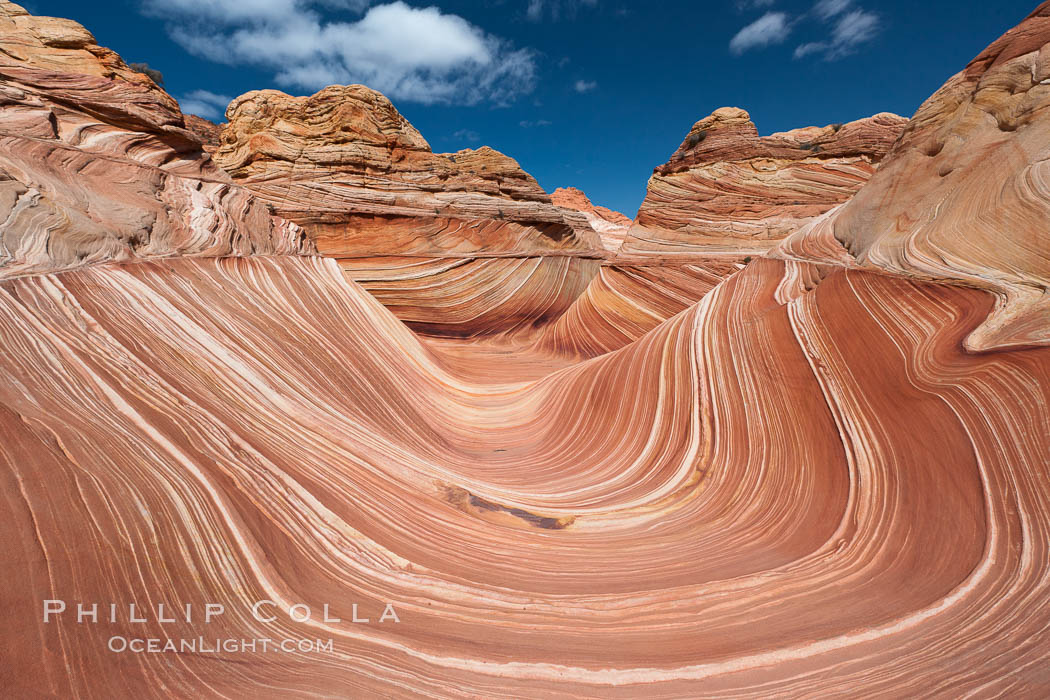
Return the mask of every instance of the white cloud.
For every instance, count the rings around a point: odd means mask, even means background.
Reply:
[[[579,93],[584,93],[592,91],[597,88],[597,83],[594,81],[581,80],[576,81],[573,86],[575,91]]]
[[[819,0],[814,6],[813,11],[822,19],[826,21],[839,15],[851,6],[853,0]]]
[[[826,50],[828,46],[828,42],[809,42],[799,45],[794,52],[794,57],[798,59],[810,54],[822,52]]]
[[[217,121],[224,118],[226,108],[233,99],[228,96],[214,93],[206,90],[199,89],[186,94],[179,102],[183,112]]]
[[[488,34],[457,15],[443,13],[436,7],[414,8],[399,0],[369,8],[359,20],[351,22],[324,21],[313,7],[319,5],[364,11],[369,0],[144,0],[145,11],[168,19],[170,36],[192,54],[230,65],[253,65],[274,71],[276,81],[283,86],[315,90],[333,83],[363,83],[393,98],[424,103],[475,103],[485,100],[503,104],[533,89],[535,78],[535,57],[529,49],[514,49],[508,42]]]
[[[877,35],[881,28],[881,19],[877,14],[861,9],[856,9],[842,15],[840,10],[837,14],[841,15],[837,20],[829,38],[825,41],[805,43],[797,47],[794,53],[796,59],[812,54],[823,54],[826,60],[833,60],[853,53],[860,45],[870,41]]]
[[[536,121],[526,120],[520,121],[519,124],[522,128],[546,127],[552,125],[551,121],[543,119],[535,120]]]
[[[833,44],[840,46],[847,46],[852,47],[871,40],[880,29],[880,18],[874,13],[856,9],[844,16],[838,23],[833,33]]]
[[[453,138],[461,141],[476,142],[480,141],[480,135],[475,131],[467,129],[462,129],[453,133]]]
[[[762,17],[741,29],[730,41],[729,48],[732,53],[739,55],[750,49],[763,47],[783,42],[792,29],[785,12],[767,12]]]
[[[547,16],[556,21],[563,17],[574,18],[581,7],[596,7],[599,0],[529,0],[526,11],[526,16],[530,21],[537,22]]]

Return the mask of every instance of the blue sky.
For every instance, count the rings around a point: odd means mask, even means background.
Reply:
[[[431,0],[103,0],[27,0],[21,3],[35,14],[74,18],[129,62],[145,62],[164,73],[166,88],[189,110],[218,120],[225,99],[253,89],[276,88],[294,94],[309,94],[329,83],[362,82],[385,92],[439,153],[487,144],[517,159],[548,191],[570,184],[581,188],[597,203],[634,215],[653,167],[666,161],[695,121],[728,104],[748,109],[762,134],[804,126],[843,122],[886,110],[910,116],[923,100],[982,49],[1038,6],[1038,0],[715,0],[709,2],[680,0]]]

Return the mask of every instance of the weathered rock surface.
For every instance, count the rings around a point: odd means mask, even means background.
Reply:
[[[329,87],[310,97],[294,98],[274,90],[252,92],[235,99],[229,107],[221,145],[214,157],[225,170],[274,206],[278,213],[302,224],[317,241],[323,253],[339,258],[385,255],[422,255],[442,257],[555,254],[601,257],[600,241],[582,216],[569,214],[556,207],[535,180],[512,159],[488,147],[449,154],[434,154],[425,140],[382,94],[361,85]]]
[[[601,206],[594,206],[586,195],[576,187],[557,188],[550,196],[553,203],[560,207],[582,212],[586,217],[590,225],[599,235],[605,249],[612,253],[618,251],[627,232],[630,227],[632,220],[623,214]]]
[[[991,45],[921,106],[879,172],[850,203],[806,238],[831,237],[847,249],[849,262],[922,279],[953,280],[994,291],[998,299],[995,313],[967,338],[967,347],[976,350],[1050,343],[1050,61],[1050,49],[1045,45],[1050,31],[1050,11],[1044,3],[1022,24]]]
[[[215,152],[219,148],[222,131],[222,126],[214,123],[204,118],[190,114],[184,114],[185,126],[199,138],[202,144],[203,150],[210,154]]]
[[[0,277],[75,268],[89,263],[182,255],[214,256],[295,252],[313,249],[297,226],[271,217],[267,207],[202,156],[200,141],[187,128],[175,101],[149,78],[128,68],[116,54],[95,44],[90,32],[70,20],[29,16],[19,5],[0,1],[0,201]]]
[[[225,240],[238,256],[200,245],[168,246],[163,260],[91,255],[69,270],[61,253],[0,279],[0,577],[5,625],[0,633],[0,676],[5,696],[102,698],[299,697],[757,698],[780,697],[1046,697],[1049,693],[1050,566],[1050,350],[1041,339],[1050,319],[1030,314],[989,352],[963,344],[1001,311],[995,295],[1050,273],[1044,257],[1018,262],[1015,248],[1045,234],[1042,132],[1050,121],[1040,72],[1050,49],[1050,2],[921,108],[913,127],[854,201],[821,216],[743,267],[605,265],[574,310],[552,319],[515,354],[476,340],[422,340],[331,260],[276,245],[292,227],[248,217],[258,206],[191,144],[178,151],[165,137],[185,133],[160,92],[141,93],[111,77],[20,67],[21,83],[0,55],[4,137],[32,146],[0,153],[4,166],[32,171],[42,192],[63,194],[63,217],[2,215],[3,233],[47,251],[99,222],[106,233],[158,218],[159,183],[177,182],[191,202],[167,200],[168,217],[198,217],[201,241]],[[53,31],[3,3],[4,31],[56,63],[38,37],[77,33],[61,22]],[[942,182],[913,162],[936,134],[947,135],[936,164],[969,196],[929,198]],[[113,652],[112,643],[159,641],[157,653]],[[967,139],[986,154],[983,180],[971,174]],[[920,191],[891,195],[890,174]],[[45,622],[42,606],[51,599],[67,605]],[[993,115],[1016,120],[1017,129],[1002,131]],[[151,107],[127,115],[134,98]],[[599,260],[561,254],[560,263]],[[994,191],[1001,208],[981,208]],[[205,605],[223,606],[209,623]],[[217,218],[199,217],[203,200]]]
[[[668,163],[655,169],[636,219],[619,253],[623,259],[661,259],[719,252],[761,253],[817,216],[848,200],[872,175],[877,165],[899,136],[907,120],[892,114],[881,114],[846,124],[806,128],[760,137],[746,110],[724,107],[696,123]]]
[[[584,213],[559,208],[516,161],[488,147],[436,155],[424,139],[382,94],[361,85],[331,86],[310,97],[294,98],[273,89],[249,93],[232,101],[216,160],[236,179],[272,205],[277,213],[303,226],[322,254],[338,259],[349,276],[366,287],[417,330],[436,335],[466,336],[500,334],[542,324],[566,311],[597,271],[596,261],[607,254]]]

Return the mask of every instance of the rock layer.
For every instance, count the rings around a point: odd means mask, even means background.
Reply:
[[[320,244],[323,252],[337,258],[382,255],[424,255],[436,257],[468,257],[474,255],[566,255],[601,257],[600,241],[583,216],[557,208],[535,180],[512,159],[488,147],[435,155],[425,140],[382,94],[361,85],[329,87],[310,97],[294,98],[271,89],[238,96],[230,105],[216,161],[237,180],[271,203],[278,212],[301,223]]]
[[[1005,343],[994,352],[967,350],[963,342],[997,313],[996,285],[1016,284],[1012,242],[1041,234],[1030,205],[1042,192],[1035,136],[1050,120],[1035,86],[1020,94],[1006,78],[1036,67],[1050,49],[1050,2],[980,59],[981,82],[952,79],[959,112],[941,126],[1000,154],[1014,138],[1027,179],[997,167],[959,182],[970,194],[929,212],[922,194],[907,195],[904,220],[955,221],[957,254],[928,269],[865,252],[894,249],[869,195],[893,204],[886,184],[873,179],[852,204],[829,212],[741,268],[637,268],[605,266],[574,312],[552,319],[539,336],[564,358],[541,365],[477,341],[424,341],[346,274],[336,261],[277,244],[292,226],[271,222],[265,239],[245,212],[258,206],[232,183],[198,176],[214,167],[199,148],[176,151],[163,138],[166,122],[115,123],[125,101],[81,113],[40,87],[22,88],[3,63],[0,88],[21,96],[4,123],[39,129],[41,108],[100,136],[6,135],[74,154],[65,158],[2,153],[54,192],[77,186],[82,196],[65,200],[66,230],[7,216],[3,235],[39,240],[48,251],[104,214],[118,232],[135,213],[152,218],[155,197],[126,198],[100,208],[102,194],[171,181],[188,184],[226,218],[197,229],[227,247],[172,246],[160,257],[90,255],[71,269],[59,252],[29,268],[18,259],[0,259],[0,520],[0,589],[5,593],[0,668],[5,693],[14,697],[154,698],[289,697],[769,698],[776,697],[1044,697],[1050,692],[1045,635],[1050,619],[1050,352],[1025,325],[1027,344]],[[88,87],[124,97],[129,88],[117,79],[53,72],[19,74],[35,85]],[[206,652],[115,653],[112,640],[204,640]],[[995,193],[1015,215],[967,223],[965,206]],[[1013,114],[1023,123],[988,144],[975,104],[987,114]],[[878,173],[905,179],[913,150],[906,137]],[[20,19],[20,39],[77,33]],[[939,165],[966,174],[969,154],[959,147]],[[874,239],[860,239],[857,211],[870,215]],[[68,603],[48,621],[40,613],[49,599]],[[292,643],[291,650],[267,652],[260,640]],[[82,176],[96,162],[116,179]],[[1035,258],[1030,275],[1041,280],[1050,270]],[[920,110],[913,133],[941,108]],[[223,607],[209,623],[202,619],[208,604]],[[918,235],[908,255],[937,238]],[[220,184],[231,197],[206,200]],[[915,188],[940,187],[929,174]]]
[[[999,297],[996,312],[967,338],[967,347],[976,350],[1050,343],[1050,168],[1050,49],[1044,45],[1050,28],[1050,10],[1043,4],[1025,22],[991,45],[920,107],[881,171],[840,214],[824,224],[858,264],[922,279],[950,279],[992,290]]]
[[[621,213],[601,206],[595,206],[582,191],[574,187],[556,189],[551,195],[551,201],[559,207],[575,210],[584,213],[591,227],[599,234],[604,248],[613,254],[618,251],[633,221]]]
[[[725,251],[761,253],[817,216],[848,200],[869,179],[908,121],[893,114],[882,114],[846,124],[806,128],[760,137],[746,110],[724,107],[696,123],[668,163],[657,168],[649,182],[648,191],[619,255],[623,258],[662,259]]]
[[[415,328],[442,335],[506,332],[526,322],[543,323],[545,315],[562,313],[575,297],[558,297],[554,307],[544,291],[534,298],[529,290],[561,284],[560,280],[586,275],[605,254],[598,236],[582,213],[557,207],[537,183],[512,159],[488,147],[435,155],[425,140],[382,94],[361,85],[329,87],[310,97],[296,98],[271,90],[252,92],[235,99],[228,109],[222,144],[214,156],[227,172],[273,206],[277,213],[302,225],[322,253],[340,260],[348,274],[385,299],[392,292],[399,301],[391,306],[409,323],[424,315],[430,321]],[[481,303],[488,307],[482,319],[471,308],[480,288],[487,289]],[[540,314],[527,319],[520,316],[525,308]],[[397,259],[373,266],[384,255]],[[581,291],[583,287],[570,282],[565,288]],[[500,308],[514,311],[501,319]]]
[[[16,4],[1,2],[0,11],[0,141],[0,277],[75,268],[93,262],[185,255],[271,254],[313,250],[300,228],[271,216],[267,207],[241,188],[202,154],[200,141],[187,129],[176,102],[149,78],[128,68],[116,54],[95,44],[90,32],[68,20],[32,17]]]

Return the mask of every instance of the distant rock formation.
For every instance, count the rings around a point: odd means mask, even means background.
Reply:
[[[619,212],[600,206],[594,206],[584,192],[574,187],[558,188],[550,195],[553,203],[557,206],[582,212],[587,218],[588,222],[601,238],[602,244],[609,252],[614,253],[619,249],[626,234],[632,222],[630,218]]]
[[[222,144],[214,157],[227,172],[271,203],[278,212],[306,227],[324,253],[340,258],[383,254],[451,256],[556,253],[601,257],[600,241],[581,216],[570,216],[555,206],[537,182],[512,159],[488,147],[436,155],[420,134],[381,93],[361,85],[331,86],[311,96],[295,98],[274,90],[251,92],[234,99],[228,109]]]
[[[803,128],[761,137],[746,111],[728,106],[697,122],[667,164],[656,168],[633,226],[622,247],[621,256],[651,258],[724,252],[761,253],[817,216],[848,200],[871,176],[908,121],[888,112],[845,124]]]
[[[228,173],[274,207],[276,213],[302,225],[322,253],[340,261],[347,273],[419,331],[452,336],[502,333],[543,323],[561,314],[585,288],[606,252],[584,213],[556,207],[541,187],[516,161],[488,147],[436,155],[422,136],[381,93],[360,85],[331,86],[311,96],[295,98],[274,90],[252,92],[236,98],[229,107],[220,147],[213,156]]]
[[[615,235],[624,237],[599,275],[572,307],[542,333],[537,346],[571,348],[581,356],[600,354],[627,345],[699,300],[723,278],[743,269],[748,262],[830,209],[848,200],[871,176],[908,121],[887,113],[841,125],[811,127],[760,137],[747,112],[736,108],[723,108],[696,123],[668,163],[656,168],[637,217],[626,233],[619,227]],[[587,211],[583,195],[554,193],[555,203],[579,201],[575,208]]]
[[[204,150],[210,154],[214,153],[219,146],[223,127],[204,118],[191,114],[184,114],[185,126],[201,140]]]

